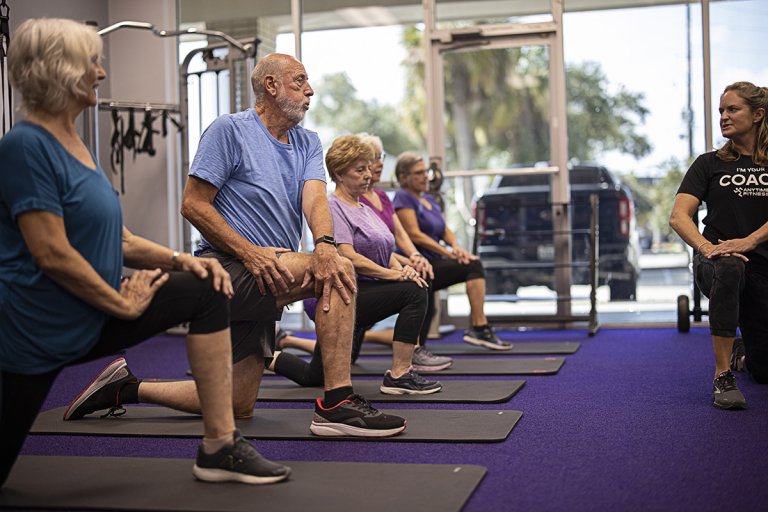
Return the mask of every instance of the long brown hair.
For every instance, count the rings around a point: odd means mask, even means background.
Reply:
[[[752,159],[755,164],[763,166],[768,165],[768,122],[766,118],[768,117],[768,88],[756,86],[750,82],[740,81],[727,86],[723,91],[723,95],[730,91],[735,91],[745,102],[753,112],[761,108],[765,111],[765,114],[759,123],[753,149]],[[728,140],[721,148],[717,150],[717,157],[724,161],[736,161],[741,155],[735,150],[733,140]]]

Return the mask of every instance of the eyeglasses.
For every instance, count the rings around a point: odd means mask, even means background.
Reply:
[[[386,158],[387,154],[383,152],[380,154],[375,154],[374,157],[374,161],[379,161],[379,160],[383,162]]]

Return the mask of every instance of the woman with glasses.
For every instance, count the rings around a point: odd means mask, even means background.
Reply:
[[[429,182],[428,171],[422,156],[415,152],[405,152],[399,156],[394,170],[400,186],[394,198],[393,204],[397,217],[411,240],[432,265],[435,277],[432,285],[434,290],[440,290],[464,281],[470,305],[470,328],[465,332],[463,340],[467,343],[495,350],[510,350],[512,345],[496,336],[484,313],[485,291],[484,270],[478,256],[471,254],[460,246],[456,237],[447,225],[441,208],[432,195],[428,194]],[[433,293],[429,304],[426,323],[427,329],[435,312]],[[422,336],[426,337],[426,330],[422,329]]]
[[[394,235],[399,254],[395,254],[401,264],[411,266],[420,272],[421,276],[431,284],[434,277],[432,266],[429,261],[419,251],[413,243],[397,217],[392,203],[385,192],[374,187],[381,181],[382,173],[386,156],[381,139],[377,136],[366,133],[359,133],[360,138],[374,149],[374,159],[371,164],[371,185],[360,197],[360,201],[370,207],[375,214],[381,219],[390,231]],[[452,363],[452,358],[434,355],[424,347],[425,337],[429,329],[429,322],[425,323],[420,334],[420,342],[414,352],[413,361],[414,368],[418,371],[423,372],[437,371],[450,367]],[[391,340],[389,333],[385,332],[384,338]],[[429,293],[432,298],[431,287]]]
[[[371,177],[370,162],[373,157],[373,149],[354,134],[336,138],[326,155],[326,165],[336,188],[328,199],[333,217],[334,235],[340,255],[351,259],[358,276],[358,292],[356,301],[355,326],[352,353],[353,361],[359,352],[364,332],[376,323],[397,314],[392,352],[392,368],[386,372],[380,389],[383,394],[428,394],[441,391],[441,383],[424,379],[412,367],[413,354],[426,313],[428,284],[411,265],[402,265],[393,254],[395,243],[394,237],[378,216],[359,199],[370,185]],[[323,385],[320,346],[316,345],[310,363],[284,352],[277,352],[270,364],[270,369],[305,386]],[[304,306],[311,319],[316,306],[316,301],[306,300]]]

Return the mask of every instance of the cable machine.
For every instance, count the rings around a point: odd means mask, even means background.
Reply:
[[[181,137],[181,159],[180,186],[176,194],[177,201],[180,205],[182,188],[187,176],[190,161],[189,98],[190,77],[198,77],[198,94],[201,89],[201,75],[211,72],[218,75],[225,71],[229,76],[229,86],[226,100],[219,98],[220,91],[217,86],[217,113],[221,113],[220,105],[225,104],[227,112],[234,112],[242,108],[246,101],[250,101],[248,94],[249,86],[242,86],[244,76],[246,82],[256,54],[258,39],[242,42],[223,32],[192,27],[184,30],[160,30],[150,23],[137,21],[121,21],[98,31],[102,37],[121,29],[149,30],[153,36],[162,38],[186,35],[204,35],[222,40],[222,42],[194,50],[187,55],[181,65],[179,74],[180,104],[169,104],[138,101],[124,101],[117,99],[99,99],[98,108],[90,108],[83,119],[83,138],[90,147],[99,149],[99,111],[111,111],[113,131],[110,143],[112,148],[111,161],[113,172],[120,175],[120,190],[126,192],[123,171],[126,149],[132,152],[134,157],[139,153],[154,154],[154,136],[160,133],[167,136],[169,123],[174,125]],[[191,251],[191,226],[179,217],[179,232],[183,233],[181,243],[186,251]],[[189,72],[189,67],[193,57],[201,53],[207,68],[202,71]],[[155,130],[153,125],[158,119],[162,122],[160,130]],[[198,134],[202,129],[201,118],[197,124]],[[135,121],[136,116],[141,116],[140,122]],[[99,152],[95,150],[97,161]],[[127,113],[127,119],[122,116]]]

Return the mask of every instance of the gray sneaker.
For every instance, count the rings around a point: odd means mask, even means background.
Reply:
[[[499,338],[495,333],[490,325],[487,325],[480,329],[471,328],[464,333],[463,341],[469,344],[480,346],[494,350],[509,350],[513,348],[512,344]]]
[[[422,346],[418,346],[414,351],[412,359],[412,365],[414,370],[418,372],[433,372],[445,369],[451,366],[453,362],[452,358],[448,357],[435,355]]]
[[[215,453],[209,454],[204,452],[202,446],[199,447],[196,462],[193,468],[193,474],[197,479],[208,482],[238,482],[250,484],[267,484],[279,482],[289,477],[291,468],[268,460],[258,453],[250,443],[242,437],[239,431],[235,430],[233,434],[234,442],[233,446],[226,446]]]
[[[713,386],[713,406],[723,409],[732,409],[734,410],[746,408],[746,401],[744,396],[737,387],[734,375],[730,370],[720,374],[714,381]]]
[[[403,375],[397,378],[393,377],[390,370],[386,371],[380,391],[385,394],[396,395],[408,394],[421,395],[430,394],[438,392],[442,389],[441,383],[437,381],[428,381],[412,369]]]

